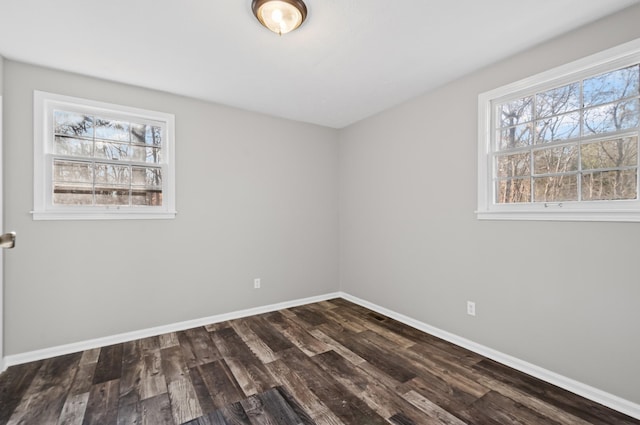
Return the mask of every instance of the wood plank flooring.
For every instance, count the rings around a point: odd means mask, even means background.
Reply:
[[[12,367],[0,376],[0,424],[75,425],[107,425],[144,424],[154,425],[281,424],[355,425],[396,424],[492,425],[497,424],[640,425],[640,421],[629,417],[341,299],[327,301],[100,348]]]

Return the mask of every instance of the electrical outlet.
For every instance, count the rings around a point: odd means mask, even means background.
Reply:
[[[477,315],[476,314],[476,307],[475,302],[469,301],[467,301],[467,314],[473,316]]]
[[[254,289],[258,289],[261,288],[261,279],[259,278],[255,278],[254,281]]]

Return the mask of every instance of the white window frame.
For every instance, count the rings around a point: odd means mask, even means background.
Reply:
[[[34,96],[34,207],[32,214],[34,220],[101,220],[124,219],[175,219],[175,116],[171,114],[51,93],[35,90]],[[52,120],[54,109],[60,109],[100,115],[127,120],[151,121],[160,123],[164,129],[162,141],[162,206],[84,206],[54,205],[52,199],[53,160],[55,156],[53,152],[54,127]]]
[[[630,65],[640,62],[640,38],[627,43],[533,76],[480,94],[478,98],[478,202],[476,214],[477,218],[483,220],[542,220],[565,221],[613,221],[636,222],[640,221],[640,199],[632,200],[561,202],[546,203],[538,202],[515,204],[495,204],[495,185],[493,181],[494,166],[492,162],[492,136],[495,132],[495,124],[492,115],[493,106],[502,99],[527,95],[573,82],[578,78],[583,78]]]

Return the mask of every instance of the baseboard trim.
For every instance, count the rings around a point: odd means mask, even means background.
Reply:
[[[640,405],[596,388],[572,379],[496,350],[414,319],[386,308],[343,292],[339,292],[340,297],[381,314],[392,318],[417,329],[462,347],[503,364],[552,384],[588,399],[640,420]]]
[[[186,321],[135,331],[68,344],[7,356],[0,360],[1,372],[12,366],[78,352],[86,350],[130,341],[160,335],[166,333],[180,331],[209,324],[261,314],[340,297],[340,293],[336,292],[268,305]]]
[[[572,379],[451,333],[344,292],[335,292],[321,295],[273,304],[227,313],[135,331],[32,351],[0,358],[0,370],[4,371],[11,366],[101,347],[188,329],[209,324],[251,316],[336,298],[342,298],[394,319],[419,330],[435,336],[540,379],[640,420],[640,405]]]

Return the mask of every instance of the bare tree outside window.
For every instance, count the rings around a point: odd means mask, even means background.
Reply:
[[[139,206],[162,206],[162,179],[161,156],[163,131],[160,126],[125,121],[61,110],[53,110],[54,153],[56,157],[53,163],[53,205],[66,205]]]
[[[496,126],[494,154],[495,202],[499,204],[541,202],[555,202],[638,199],[638,129],[640,125],[640,66],[636,64],[496,105],[494,109]]]

